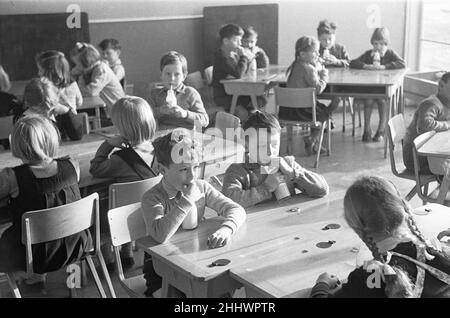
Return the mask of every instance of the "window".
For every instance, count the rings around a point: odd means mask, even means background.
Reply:
[[[420,70],[424,71],[429,70],[445,70],[450,69],[450,2],[444,1],[423,1],[422,6],[422,35],[420,39],[421,48],[420,55]]]

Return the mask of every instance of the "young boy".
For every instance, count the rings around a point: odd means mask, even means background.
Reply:
[[[142,209],[147,231],[156,241],[163,243],[170,239],[180,226],[185,225],[185,220],[189,219],[191,213],[197,212],[197,217],[194,223],[201,221],[204,215],[205,207],[209,207],[225,218],[218,230],[208,237],[208,244],[210,248],[217,248],[226,245],[231,237],[245,220],[246,216],[245,211],[242,207],[220,193],[207,182],[202,180],[196,180],[199,150],[189,136],[181,130],[175,130],[172,132],[154,141],[155,156],[160,166],[159,169],[163,176],[162,181],[143,195],[142,202]],[[161,280],[154,271],[149,256],[146,256],[144,272],[148,287],[146,295],[150,295],[161,287]],[[180,156],[173,157],[172,154],[177,154],[181,152]]]
[[[251,26],[244,29],[244,35],[242,41],[243,47],[251,51],[255,56],[256,64],[257,68],[265,68],[269,66],[269,58],[264,50],[260,47],[256,45],[258,40],[258,34],[255,29]]]
[[[103,58],[108,62],[110,67],[113,71],[116,76],[119,80],[123,88],[125,88],[125,70],[120,59],[121,49],[119,42],[115,39],[105,39],[99,43],[99,47],[100,47]]]
[[[181,54],[174,51],[170,51],[162,56],[160,64],[161,75],[163,86],[159,86],[152,89],[149,96],[148,101],[153,110],[154,115],[158,122],[159,129],[171,129],[181,127],[188,129],[192,129],[196,126],[200,128],[208,126],[209,118],[204,107],[200,94],[193,87],[187,86],[183,83],[187,75],[187,59]],[[172,96],[172,101],[167,99]]]
[[[261,112],[255,112],[248,119],[243,127],[245,134],[249,136],[246,146],[249,157],[244,164],[232,164],[227,170],[225,174],[222,193],[244,207],[249,207],[266,200],[273,199],[274,193],[282,181],[286,181],[290,194],[295,194],[295,188],[299,189],[305,194],[312,197],[321,197],[327,195],[329,188],[325,179],[320,175],[305,169],[299,164],[295,160],[294,156],[279,157],[280,135],[281,128],[276,118],[272,115]],[[275,165],[275,171],[271,171],[267,168],[270,161],[279,163],[279,167]],[[254,133],[252,134],[250,128],[252,128]]]
[[[246,74],[251,62],[255,57],[253,53],[249,50],[241,47],[241,40],[244,33],[243,29],[239,26],[234,24],[229,24],[222,27],[219,32],[221,43],[220,48],[216,51],[214,59],[212,84],[214,101],[217,106],[223,107],[225,111],[229,112],[231,106],[232,96],[226,93],[223,84],[219,81],[230,78],[240,78]],[[241,122],[245,122],[249,112],[254,111],[256,106],[252,104],[249,96],[240,96],[238,99],[235,115],[241,119]],[[267,103],[263,97],[258,97],[258,105],[263,106]]]

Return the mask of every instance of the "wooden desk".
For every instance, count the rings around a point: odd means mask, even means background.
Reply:
[[[204,150],[203,155],[203,159],[201,167],[201,177],[206,178],[223,173],[230,164],[236,162],[243,162],[244,156],[244,147],[231,141],[226,140],[219,138],[212,139],[206,134],[203,142]],[[85,135],[82,140],[76,141],[68,141],[61,144],[59,151],[59,156],[70,156],[79,162],[81,175],[79,184],[81,188],[110,181],[112,179],[94,178],[89,172],[90,162],[94,157],[97,150],[101,144],[105,139],[104,135],[94,134]],[[13,167],[21,164],[21,160],[13,157],[10,151],[0,152],[0,170],[9,167]],[[168,133],[164,131],[157,134],[163,134]]]
[[[341,280],[345,279],[351,271],[355,268],[356,254],[351,251],[352,246],[362,246],[367,254],[368,250],[359,238],[346,224],[343,218],[329,219],[344,226],[339,229],[323,231],[319,228],[326,222],[320,222],[303,225],[304,229],[299,236],[300,240],[292,241],[285,245],[280,245],[278,249],[270,249],[253,258],[251,262],[230,269],[230,275],[245,286],[247,297],[309,297],[310,290],[319,275],[324,272],[337,275]],[[425,207],[421,207],[414,210],[414,217],[423,234],[429,238],[435,238],[439,232],[450,227],[450,208],[435,204],[430,204]],[[327,249],[319,249],[314,244],[320,239],[325,241],[329,239],[337,241],[334,245]],[[425,208],[431,209],[429,213],[425,213]],[[308,253],[301,252],[308,249]]]
[[[83,96],[83,102],[81,106],[76,109],[81,111],[89,109],[94,109],[95,111],[95,115],[93,118],[93,129],[96,129],[101,128],[101,118],[100,109],[106,107],[106,105],[102,99],[98,96]]]
[[[211,218],[200,224],[198,228],[192,231],[178,230],[168,243],[158,244],[149,237],[139,240],[136,244],[142,249],[151,254],[155,271],[163,278],[163,293],[168,296],[171,285],[184,292],[189,297],[213,297],[232,291],[242,284],[230,277],[229,270],[250,263],[255,259],[305,240],[313,232],[328,224],[330,220],[335,220],[342,216],[343,208],[342,200],[344,195],[343,191],[319,199],[312,199],[300,194],[284,201],[272,202],[247,209],[247,220],[233,236],[228,245],[215,249],[207,249],[207,237],[215,231],[223,220],[218,217]],[[221,267],[208,267],[213,261],[221,258],[229,259],[231,264]],[[330,232],[324,232],[323,240],[334,235]],[[301,207],[300,212],[289,212],[292,207]],[[336,243],[335,248],[340,247],[340,243]],[[318,242],[323,238],[316,237]]]

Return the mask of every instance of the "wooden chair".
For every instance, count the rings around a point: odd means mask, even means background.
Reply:
[[[395,176],[405,179],[410,180],[417,181],[415,173],[408,171],[410,170],[404,169],[401,171],[398,170],[394,154],[396,146],[397,147],[401,148],[403,140],[406,134],[406,128],[403,115],[401,114],[395,116],[388,121],[387,131],[389,151],[391,170]],[[424,194],[427,195],[428,191],[428,187],[430,182],[436,181],[436,177],[433,175],[420,173],[418,181],[420,188],[424,187]],[[407,201],[411,200],[414,195],[418,194],[416,184],[406,196],[405,198]],[[425,200],[422,204],[426,204]]]
[[[124,87],[125,93],[126,95],[130,96],[134,96],[134,84],[127,84],[129,83],[125,84],[125,89]]]
[[[204,81],[200,71],[198,71],[188,74],[184,82],[185,82],[185,84],[194,88],[197,90],[201,90],[204,86],[205,88],[205,81]]]
[[[162,178],[162,175],[159,176],[134,182],[122,183],[115,183],[110,185],[109,190],[109,210],[108,217],[110,228],[111,240],[112,240],[118,275],[120,283],[128,294],[133,297],[142,297],[146,287],[143,275],[125,278],[120,256],[120,249],[121,245],[135,241],[135,238],[120,244],[114,244],[123,239],[123,234],[132,235],[140,234],[134,231],[140,228],[136,225],[132,223],[126,231],[124,226],[128,222],[125,220],[122,224],[123,219],[120,212],[116,213],[112,211],[125,211],[125,216],[128,210],[126,209],[121,210],[116,208],[137,204],[140,208],[140,202],[144,193],[160,182]],[[141,215],[140,222],[142,222],[144,237],[145,235],[145,225]],[[126,232],[129,229],[132,233]]]
[[[144,293],[146,289],[146,282],[143,274],[127,278],[125,277],[121,263],[119,250],[121,245],[134,241],[143,237],[147,236],[145,224],[142,214],[141,207],[141,203],[138,202],[109,210],[108,215],[108,219],[110,230],[112,244],[114,248],[119,279],[121,285],[128,294],[132,297],[144,297]]]
[[[11,116],[0,117],[0,139],[9,139],[9,134],[10,136],[13,126],[13,117],[15,117],[11,115]]]
[[[89,118],[88,114],[84,112],[81,112],[76,115],[76,116],[80,118],[81,118],[83,125],[83,134],[86,135],[90,133],[90,129]]]
[[[422,199],[424,203],[437,203],[445,205],[450,206],[450,200],[447,200],[446,196],[448,192],[450,185],[450,177],[446,172],[442,164],[444,160],[440,158],[433,163],[430,164],[430,170],[439,175],[444,175],[443,180],[441,185],[430,195],[428,195],[426,187],[424,192],[422,192],[421,181],[421,176],[419,170],[419,158],[418,149],[424,145],[428,140],[437,133],[434,131],[430,131],[420,135],[414,139],[413,152],[414,165],[414,169],[416,181],[416,189],[418,196]],[[439,189],[439,193],[437,198],[432,195]]]
[[[328,127],[328,147],[327,154],[330,155],[331,149],[331,119],[329,119],[322,125],[316,119],[316,96],[314,88],[289,88],[275,87],[276,111],[278,116],[280,106],[290,108],[312,108],[312,117],[311,121],[297,121],[293,120],[279,119],[280,124],[287,126],[288,142],[288,150],[292,142],[292,126],[299,126],[308,128],[321,126],[319,141],[319,150],[317,153],[314,167],[318,168],[319,164],[320,152],[322,145],[325,128]]]
[[[208,86],[210,86],[212,84],[213,72],[213,66],[208,66],[210,67],[205,68],[204,73],[205,79]]]
[[[101,266],[103,273],[108,285],[111,296],[115,299],[115,294],[112,285],[100,247],[100,234],[99,221],[98,194],[94,193],[87,197],[72,203],[58,207],[27,212],[22,217],[22,241],[26,248],[26,265],[28,274],[33,274],[33,264],[32,245],[40,243],[47,242],[63,238],[90,228],[94,226],[94,245],[92,250],[82,256],[80,260],[86,260],[90,270],[94,278],[96,286],[102,298],[107,298],[91,256],[97,256]],[[21,297],[19,290],[11,273],[7,273],[9,283],[15,297]]]

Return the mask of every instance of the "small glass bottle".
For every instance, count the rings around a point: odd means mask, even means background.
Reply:
[[[172,107],[177,105],[177,101],[174,90],[173,91],[172,87],[167,91],[166,102],[168,105],[168,106]]]
[[[378,51],[375,51],[373,55],[373,65],[376,66],[380,66],[381,59],[380,54]]]
[[[195,204],[194,204],[186,216],[182,223],[182,228],[185,230],[191,230],[196,228],[198,224],[198,217],[197,208]]]

